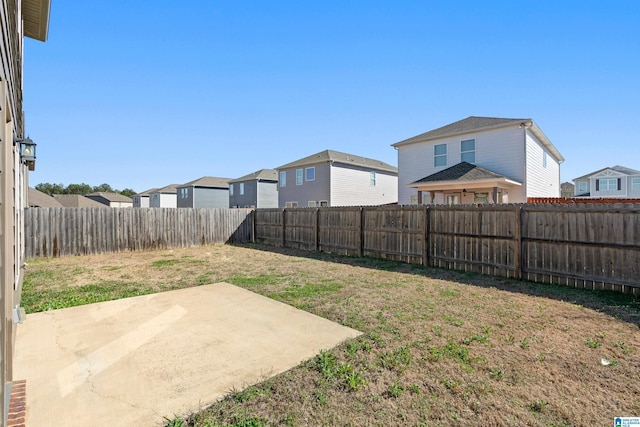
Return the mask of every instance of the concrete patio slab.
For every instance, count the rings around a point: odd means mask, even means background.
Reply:
[[[226,283],[210,285],[27,315],[26,321],[18,327],[14,366],[14,378],[27,380],[27,426],[162,426],[165,417],[171,418],[196,411],[216,401],[233,389],[240,389],[287,370],[325,349],[332,348],[346,339],[358,336],[360,332]]]

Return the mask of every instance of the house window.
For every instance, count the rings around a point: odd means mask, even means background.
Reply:
[[[582,194],[587,192],[587,183],[586,181],[582,181],[578,183],[578,193]]]
[[[308,207],[316,207],[316,201],[308,201]]]
[[[632,178],[632,189],[635,190],[640,190],[640,178]]]
[[[370,174],[370,185],[371,187],[375,187],[376,185],[376,173],[375,171],[371,171]]]
[[[298,206],[298,202],[296,201],[292,201],[294,202],[286,202],[285,205],[286,208],[297,208]]]
[[[546,168],[547,166],[547,155],[546,151],[544,152],[543,153],[543,167]]]
[[[234,184],[230,184],[229,188],[229,192],[232,197],[234,194]]]
[[[328,201],[324,200],[326,201],[322,201],[318,202],[320,203],[320,207],[328,207]]]
[[[303,183],[303,169],[296,169],[296,185],[302,185]]]
[[[598,179],[596,182],[597,186],[596,190],[599,191],[615,190],[619,190],[620,184],[619,179],[613,178],[606,178],[604,179]]]
[[[434,146],[434,166],[437,167],[446,166],[447,162],[446,156],[447,152],[447,148],[446,144],[439,144]]]
[[[244,195],[244,183],[240,183],[239,186],[239,191],[240,195]]]
[[[284,187],[286,187],[286,171],[281,171],[279,175],[279,183],[281,188]]]
[[[475,139],[465,140],[461,141],[461,161],[471,163],[475,163]]]
[[[314,181],[315,179],[315,167],[310,167],[305,169],[305,180],[308,181]]]

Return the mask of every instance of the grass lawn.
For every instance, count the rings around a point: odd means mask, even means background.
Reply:
[[[471,425],[476,426],[611,426],[615,416],[640,416],[640,303],[631,297],[605,292],[585,291],[403,264],[389,261],[347,257],[254,245],[220,246],[36,260],[29,261],[23,289],[23,304],[27,313],[223,281],[231,283],[362,331],[362,336],[329,350],[289,371],[242,390],[231,390],[228,396],[202,413],[167,420],[168,426],[390,426],[394,425],[427,426]]]

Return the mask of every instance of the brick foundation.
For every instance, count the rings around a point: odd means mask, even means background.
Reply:
[[[26,427],[26,380],[21,380],[19,381],[14,381],[13,380],[8,413],[7,427]]]

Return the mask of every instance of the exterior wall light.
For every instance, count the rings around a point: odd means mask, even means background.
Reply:
[[[27,138],[20,140],[15,141],[20,144],[20,152],[21,160],[27,165],[29,170],[32,171],[35,169],[36,149],[36,145],[31,138],[27,137]]]

